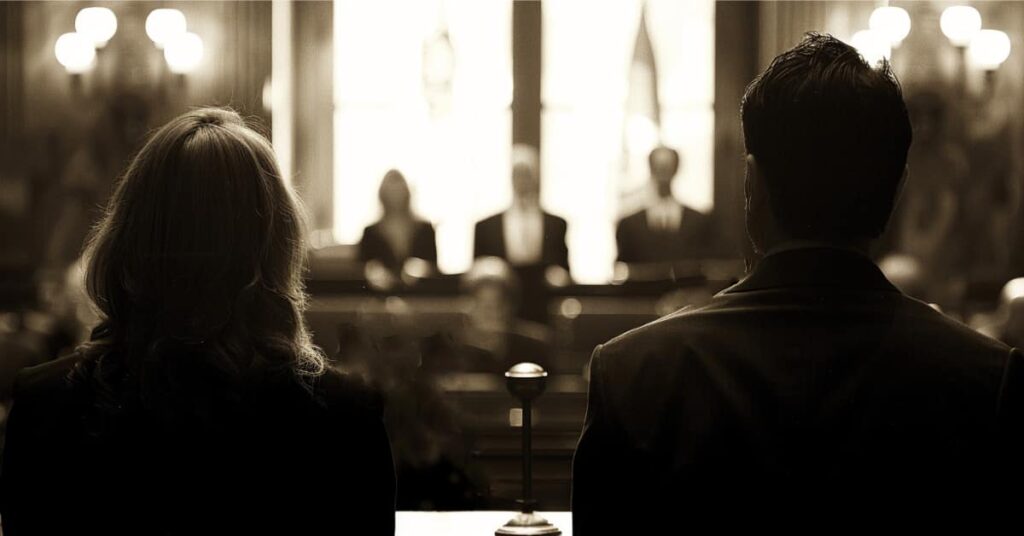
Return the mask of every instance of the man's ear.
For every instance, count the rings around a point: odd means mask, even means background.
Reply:
[[[746,169],[744,185],[745,198],[748,209],[755,207],[764,202],[764,192],[763,175],[755,156],[751,154],[747,154],[745,158],[745,163]]]

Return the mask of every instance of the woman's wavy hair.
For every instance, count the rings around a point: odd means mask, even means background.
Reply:
[[[97,408],[125,407],[123,397],[130,396],[145,409],[168,412],[173,416],[202,413],[226,399],[239,399],[254,371],[285,370],[309,379],[324,372],[324,356],[311,342],[303,317],[306,301],[302,277],[306,253],[304,215],[301,204],[282,177],[269,142],[229,109],[203,108],[180,115],[154,133],[124,173],[99,224],[93,230],[86,247],[86,287],[102,318],[92,337],[79,351],[87,356],[71,375],[92,385]]]

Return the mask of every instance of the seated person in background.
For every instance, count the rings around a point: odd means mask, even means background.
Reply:
[[[670,525],[679,532],[713,519],[716,529],[731,524],[817,528],[912,521],[915,527],[954,516],[1013,512],[1021,497],[1021,431],[1024,426],[1024,366],[1019,351],[980,335],[894,288],[867,256],[868,246],[884,231],[904,175],[911,128],[899,85],[887,64],[872,69],[854,48],[827,35],[809,34],[801,44],[779,56],[747,89],[741,108],[746,149],[746,226],[755,249],[765,255],[749,275],[702,307],[681,310],[597,347],[592,358],[587,416],[574,459],[572,509],[575,535],[639,533]]]
[[[547,369],[553,365],[550,359],[551,332],[547,326],[518,317],[520,287],[514,271],[502,259],[488,257],[477,260],[463,278],[463,286],[472,299],[465,328],[449,340],[436,340],[425,356],[425,367],[438,371],[453,372],[490,372],[502,374],[515,364],[525,361],[536,362]]]
[[[322,353],[312,345],[303,318],[302,266],[306,249],[303,214],[295,196],[282,179],[271,145],[231,110],[199,109],[178,117],[156,132],[128,167],[86,249],[87,290],[102,317],[89,342],[62,359],[22,370],[17,377],[0,474],[0,512],[5,536],[40,534],[346,534],[392,534],[394,530],[395,470],[377,398],[355,381],[325,368]]]
[[[379,338],[356,324],[343,324],[338,327],[339,347],[336,364],[339,369],[365,378],[387,396],[384,411],[384,422],[391,440],[397,479],[397,510],[466,510],[479,509],[485,505],[487,482],[472,463],[472,435],[463,430],[459,408],[439,386],[438,375],[456,370],[436,370],[422,366],[431,346],[420,337],[403,329]]]
[[[399,171],[392,169],[386,173],[380,185],[379,196],[383,214],[377,222],[365,228],[359,247],[359,259],[366,263],[366,274],[368,281],[380,288],[388,289],[397,284],[407,261],[417,258],[434,266],[437,260],[435,233],[431,224],[418,218],[412,209],[410,189],[406,180]]]
[[[535,148],[518,143],[512,149],[512,173],[513,201],[510,209],[476,223],[474,233],[474,258],[495,257],[503,259],[515,269],[523,293],[521,313],[524,318],[544,322],[547,316],[545,287],[551,283],[560,285],[569,283],[568,249],[566,244],[567,222],[562,218],[545,212],[540,205],[539,157]]]
[[[1017,278],[1008,282],[1002,289],[998,308],[991,320],[979,328],[980,332],[1017,348],[1024,347],[1024,278]]]
[[[677,151],[669,147],[661,146],[653,149],[649,156],[651,180],[655,188],[656,197],[649,207],[626,217],[619,221],[616,232],[616,242],[618,250],[617,262],[632,264],[669,263],[677,261],[696,260],[706,257],[712,230],[709,217],[677,201],[672,195],[672,184],[680,166],[680,157]]]

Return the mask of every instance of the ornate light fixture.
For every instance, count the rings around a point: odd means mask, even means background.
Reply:
[[[203,56],[204,48],[202,39],[196,34],[191,32],[185,32],[172,38],[165,43],[164,50],[164,56],[170,71],[176,74],[186,74],[193,71],[199,64]]]
[[[940,16],[940,27],[944,35],[949,39],[950,43],[957,47],[967,47],[973,38],[982,28],[981,16],[977,9],[970,6],[959,5],[946,8]]]
[[[95,64],[96,52],[92,40],[84,35],[76,32],[62,34],[57,40],[54,47],[55,56],[58,61],[69,73],[77,75],[87,72],[92,69]]]
[[[116,33],[118,26],[117,17],[113,11],[104,7],[88,7],[79,11],[75,20],[75,26],[76,32],[83,35],[91,40],[95,48],[103,48],[107,43]]]
[[[869,20],[869,29],[887,38],[892,48],[897,48],[908,35],[912,27],[911,19],[907,11],[898,7],[887,6],[876,8],[872,13]]]
[[[855,33],[851,40],[851,44],[861,55],[868,64],[874,66],[891,57],[892,47],[890,40],[880,32],[873,30],[862,30]]]
[[[968,57],[973,65],[985,71],[995,71],[1008,57],[1011,50],[1011,41],[1007,34],[999,30],[983,29],[972,39],[968,47]]]
[[[147,17],[145,25],[146,33],[154,43],[158,49],[163,49],[167,42],[186,32],[187,28],[187,23],[185,15],[179,10],[175,9],[160,8],[152,11]]]

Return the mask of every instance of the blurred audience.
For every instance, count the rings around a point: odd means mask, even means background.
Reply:
[[[967,186],[969,171],[965,150],[952,130],[949,107],[940,93],[932,91],[923,91],[907,98],[907,106],[914,129],[915,139],[908,156],[908,174],[902,194],[893,217],[892,251],[916,259],[918,284],[916,296],[954,309],[961,301],[965,283],[966,245],[971,239],[965,232],[962,194]]]
[[[367,378],[379,392],[386,393],[384,420],[390,439],[396,467],[397,485],[396,507],[400,510],[463,510],[481,508],[487,496],[487,481],[469,464],[470,448],[473,438],[460,424],[460,413],[439,387],[437,375],[443,372],[455,372],[455,369],[437,370],[425,365],[436,350],[435,336],[421,337],[409,326],[398,325],[393,332],[377,338],[370,337],[368,331],[351,324],[340,325],[337,364],[340,370]]]
[[[677,201],[672,194],[672,186],[681,164],[680,155],[676,150],[665,146],[660,146],[651,151],[649,158],[651,180],[656,196],[648,207],[624,218],[617,223],[616,238],[619,262],[633,264],[647,264],[699,259],[705,257],[709,248],[712,230],[708,216]]]
[[[153,134],[124,174],[86,250],[87,290],[102,319],[87,343],[62,359],[22,370],[17,376],[0,474],[0,513],[4,534],[189,534],[201,532],[263,534],[394,533],[394,473],[391,452],[376,396],[354,379],[327,370],[306,329],[301,275],[306,247],[302,209],[280,173],[271,145],[232,111],[201,108],[178,117]]]
[[[520,283],[514,270],[500,258],[486,257],[477,260],[462,280],[463,289],[471,296],[471,304],[465,328],[459,340],[467,351],[464,357],[463,370],[502,374],[515,364],[525,361],[537,363],[546,368],[553,367],[550,357],[551,329],[541,323],[521,318],[518,310],[521,305]]]
[[[402,274],[411,260],[415,267],[413,271],[420,275],[425,260],[427,272],[432,271],[437,259],[435,233],[432,225],[418,217],[413,211],[409,185],[400,171],[392,169],[385,174],[379,189],[379,198],[382,209],[382,217],[375,223],[366,227],[359,245],[359,259],[364,262],[367,280],[376,288],[387,290],[400,284]]]
[[[151,104],[146,97],[135,92],[120,91],[105,97],[100,106],[92,111],[95,115],[85,135],[81,137],[64,167],[52,197],[54,202],[47,213],[53,216],[52,231],[45,246],[43,270],[60,275],[79,255],[88,231],[101,214],[98,208],[106,204],[116,178],[137,147],[149,127]]]

